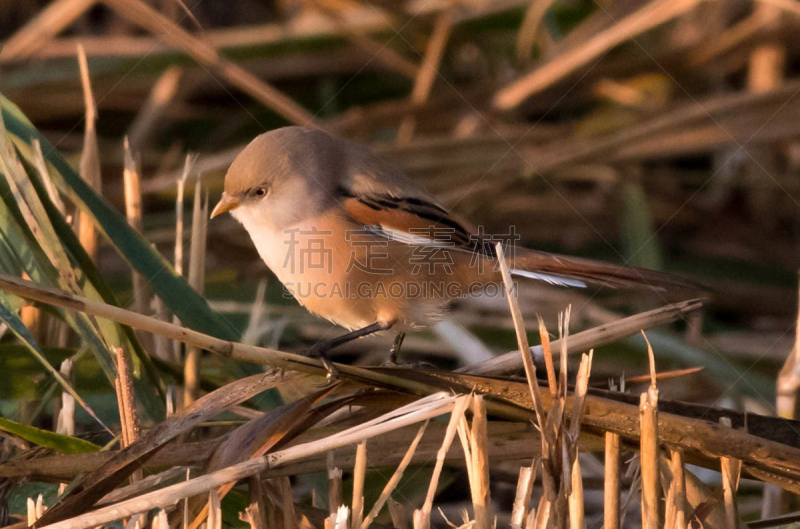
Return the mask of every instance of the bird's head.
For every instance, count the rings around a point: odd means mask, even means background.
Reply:
[[[336,140],[323,132],[301,127],[285,127],[262,134],[255,139],[237,156],[226,174],[223,195],[211,213],[211,219],[228,211],[248,229],[277,228],[288,227],[326,207],[335,186],[339,145]]]

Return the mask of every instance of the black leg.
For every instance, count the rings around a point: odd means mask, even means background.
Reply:
[[[387,362],[388,365],[397,365],[397,359],[405,337],[405,332],[398,333],[390,350],[389,355]]]
[[[362,337],[381,331],[389,329],[391,324],[377,322],[363,328],[352,331],[327,341],[322,340],[318,342],[309,350],[308,355],[319,358],[328,372],[327,377],[330,380],[334,379],[338,374],[337,370],[328,358],[327,353],[335,348]]]

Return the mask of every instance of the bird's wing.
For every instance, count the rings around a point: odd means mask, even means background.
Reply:
[[[461,251],[477,252],[490,257],[495,256],[492,246],[472,232],[439,205],[424,198],[404,196],[400,197],[387,194],[358,195],[342,187],[339,191],[342,205],[355,219],[377,235],[410,245],[446,247]]]
[[[346,157],[337,192],[343,206],[356,220],[377,234],[409,245],[428,246],[446,246],[457,250],[474,252],[494,256],[491,244],[484,244],[471,227],[458,220],[398,169],[359,144],[349,142]]]

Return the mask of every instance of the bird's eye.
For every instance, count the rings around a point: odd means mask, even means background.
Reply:
[[[267,194],[267,189],[263,187],[259,188],[257,188],[254,192],[254,196],[261,198],[266,196]]]

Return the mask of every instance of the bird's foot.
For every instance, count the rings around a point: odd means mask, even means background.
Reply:
[[[318,358],[326,370],[326,385],[336,381],[339,375],[339,371],[338,370],[328,357],[327,353],[331,348],[329,342],[325,341],[319,341],[307,351],[306,355],[312,358]]]

